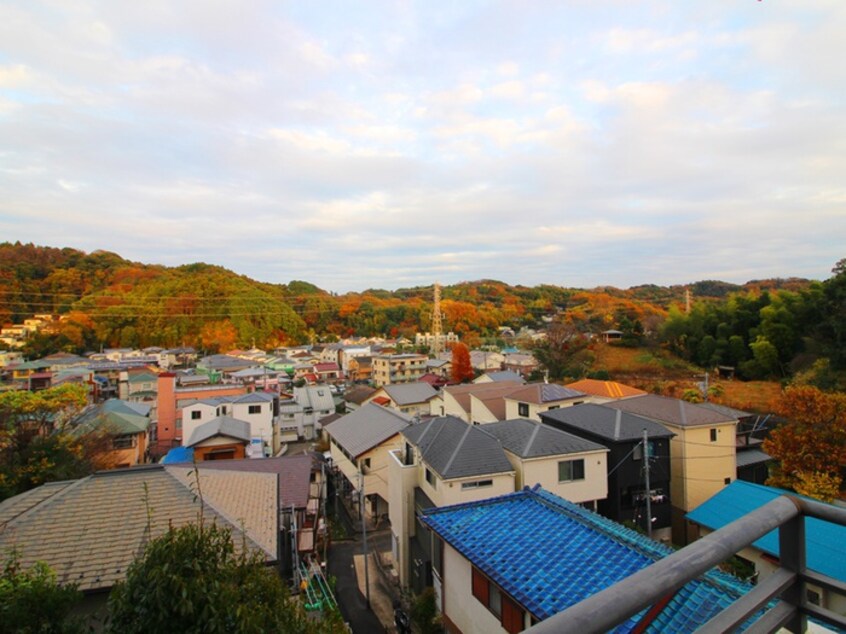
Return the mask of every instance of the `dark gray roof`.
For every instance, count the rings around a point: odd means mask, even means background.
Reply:
[[[212,437],[218,435],[223,435],[247,442],[249,442],[251,437],[251,428],[249,423],[227,416],[219,416],[195,428],[185,446],[191,447]]]
[[[634,397],[606,403],[608,407],[616,408],[634,414],[640,415],[662,423],[683,427],[725,423],[738,420],[733,416],[728,415],[679,399],[650,394]]]
[[[273,402],[274,398],[274,395],[269,393],[256,391],[232,399],[233,403],[243,404],[256,403],[264,403]]]
[[[484,425],[484,431],[491,434],[500,441],[501,445],[507,450],[523,458],[529,458],[578,453],[590,451],[607,450],[605,446],[555,428],[527,419],[519,418]]]
[[[760,450],[756,449],[752,449],[746,450],[737,451],[736,456],[736,466],[739,468],[758,464],[762,464],[774,460],[771,456]]]
[[[427,402],[438,395],[438,391],[433,388],[429,383],[421,382],[398,384],[391,384],[381,387],[389,397],[400,406]]]
[[[325,426],[323,430],[353,457],[359,456],[400,432],[409,426],[411,419],[406,415],[395,410],[368,403],[362,407]]]
[[[605,439],[617,441],[641,440],[645,428],[649,437],[662,437],[669,438],[675,435],[660,424],[648,418],[628,413],[605,405],[591,404],[584,404],[576,406],[556,409],[540,413],[542,421],[553,425],[557,422],[573,428],[582,430]]]
[[[409,427],[403,431],[403,435],[420,450],[422,460],[444,479],[449,479],[491,474],[512,472],[514,470],[498,440],[478,426],[470,425],[452,415],[433,419]]]

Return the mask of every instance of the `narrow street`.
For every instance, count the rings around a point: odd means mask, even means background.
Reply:
[[[350,625],[354,634],[364,634],[386,632],[385,628],[372,610],[367,607],[365,598],[359,588],[354,557],[361,551],[361,542],[353,541],[345,541],[332,544],[329,551],[328,562],[328,571],[336,580],[336,597],[343,617]],[[373,574],[379,574],[374,569]]]

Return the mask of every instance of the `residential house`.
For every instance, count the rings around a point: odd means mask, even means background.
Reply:
[[[451,359],[439,358],[434,359],[428,359],[426,363],[427,368],[427,372],[447,379],[451,379],[451,374],[452,364]]]
[[[151,425],[149,405],[115,399],[110,399],[102,403],[88,406],[70,424],[73,435],[80,436],[96,433],[105,435],[109,443],[105,453],[101,458],[101,462],[112,468],[124,468],[142,464],[148,461],[149,431]]]
[[[182,444],[187,446],[187,442],[197,428],[220,416],[229,416],[248,423],[250,438],[260,440],[262,447],[262,453],[274,453],[279,450],[280,442],[275,433],[275,425],[279,411],[279,399],[274,393],[260,392],[251,392],[244,394],[217,396],[200,400],[186,399],[180,400]]]
[[[364,358],[370,359],[372,354],[371,346],[368,344],[346,344],[341,347],[336,360],[340,366],[342,371],[349,375],[354,360]]]
[[[387,477],[389,483],[392,544],[401,584],[419,593],[424,587],[432,585],[431,565],[432,559],[430,530],[419,522],[419,514],[426,508],[472,501],[512,492],[515,485],[515,470],[497,439],[474,426],[468,425],[458,418],[447,416],[412,425],[402,430],[403,444],[391,452]]]
[[[365,400],[365,403],[374,403],[381,406],[390,407],[412,416],[430,415],[430,402],[439,394],[430,384],[423,382],[416,383],[394,384],[386,385],[379,388]]]
[[[417,382],[422,375],[426,373],[426,364],[428,359],[426,355],[410,353],[386,354],[372,356],[372,377],[375,387],[391,384]]]
[[[615,381],[606,381],[594,379],[582,379],[564,386],[568,388],[593,396],[593,402],[600,403],[636,396],[642,396],[648,393],[644,391]]]
[[[170,348],[159,352],[159,360],[158,364],[161,368],[169,371],[191,367],[195,364],[198,356],[196,350],[191,347],[184,347]]]
[[[246,448],[251,442],[251,432],[250,423],[236,419],[225,415],[223,415],[194,427],[184,445],[192,449],[194,461],[199,462],[211,460],[242,459],[246,457]]]
[[[334,383],[342,379],[342,373],[340,367],[337,362],[322,362],[314,365],[314,372],[317,376],[317,381],[321,383]]]
[[[0,370],[4,369],[8,366],[23,362],[24,358],[22,353],[18,351],[4,350],[0,350]]]
[[[439,390],[449,384],[448,379],[439,375],[429,372],[420,377],[420,382],[430,384],[434,389]]]
[[[699,537],[721,528],[782,495],[801,497],[792,492],[738,480],[733,482],[687,514],[687,519],[698,527]],[[842,584],[846,582],[846,527],[807,516],[804,520],[806,566],[809,571],[833,578]],[[756,579],[760,583],[779,570],[780,560],[779,530],[775,529],[754,542],[736,555],[748,564]],[[808,602],[842,615],[846,615],[846,596],[808,581],[805,587],[805,595]]]
[[[685,514],[698,506],[736,479],[737,475],[736,451],[737,419],[729,415],[682,400],[655,395],[647,395],[608,402],[607,406],[652,419],[675,434],[671,442],[672,469],[671,492],[674,542],[683,545],[695,538],[696,530],[685,523]]]
[[[473,381],[473,383],[508,382],[513,382],[523,384],[525,384],[525,379],[519,374],[510,370],[502,370],[500,371],[492,371],[486,372],[477,377]]]
[[[546,490],[574,503],[579,503],[596,510],[598,501],[605,500],[608,494],[607,463],[608,448],[601,444],[541,423],[526,419],[513,419],[484,425],[483,430],[499,441],[516,473],[516,489],[539,484]]]
[[[197,473],[188,466],[147,465],[142,467],[101,472],[78,480],[49,483],[4,501],[0,505],[0,553],[16,548],[24,570],[41,560],[54,571],[59,584],[75,585],[83,594],[82,612],[104,615],[109,591],[117,583],[125,579],[127,569],[150,541],[166,533],[170,528],[196,522],[200,514],[207,524],[215,523],[231,530],[235,547],[258,553],[268,564],[276,562],[281,536],[279,529],[278,476],[271,473],[233,473],[202,469]],[[203,494],[202,505],[195,494],[198,480]]]
[[[118,395],[122,400],[141,401],[155,401],[157,394],[157,384],[158,378],[156,374],[145,370],[139,371],[124,371],[119,374]]]
[[[504,382],[476,384],[472,383],[444,387],[435,399],[431,400],[431,414],[437,416],[455,416],[468,423],[479,422],[488,422],[505,419],[504,400],[501,416],[491,412],[487,405],[484,411],[478,409],[480,403],[497,399],[501,400],[506,394],[523,387],[521,382],[502,381]],[[477,410],[473,410],[473,403],[477,403]],[[471,397],[476,397],[476,401]]]
[[[356,356],[348,360],[344,370],[351,381],[356,382],[369,381],[372,375],[372,356]]]
[[[424,511],[421,521],[433,531],[433,574],[436,599],[447,633],[480,634],[517,633],[589,597],[670,554],[671,549],[537,487],[495,498]],[[660,611],[652,611],[648,618],[654,618],[643,631],[683,633],[691,632],[743,595],[750,588],[726,574],[713,570],[686,584],[668,599]],[[634,615],[619,631],[634,631],[644,615]]]
[[[411,424],[411,418],[401,412],[372,404],[368,404],[355,411],[325,426],[324,431],[330,442],[331,459],[340,477],[336,491],[340,491],[356,507],[363,485],[366,502],[365,508],[358,507],[359,517],[369,518],[375,523],[388,513],[389,498],[386,472],[390,451],[403,447],[401,432]]]
[[[376,391],[376,389],[365,385],[356,385],[349,390],[344,394],[345,408],[347,413],[354,411],[362,406]]]
[[[287,374],[281,370],[273,370],[265,366],[248,368],[229,374],[229,379],[234,382],[242,384],[252,389],[278,391],[281,386],[287,386],[292,382]]]
[[[632,523],[647,532],[650,519],[653,538],[669,540],[671,523],[671,499],[670,490],[671,458],[670,439],[675,435],[653,420],[597,404],[584,404],[578,406],[558,409],[541,414],[542,423],[599,444],[608,448],[607,498],[598,501],[597,511],[604,516],[619,523]],[[643,447],[644,431],[647,438],[648,450],[649,486],[647,490]],[[649,500],[651,516],[646,513],[647,495]]]
[[[505,356],[499,352],[486,350],[470,350],[470,356],[471,364],[474,370],[484,372],[493,370],[496,371],[503,369],[503,364],[505,360]]]
[[[710,402],[706,402],[698,405],[717,412],[729,418],[736,418],[738,422],[736,436],[736,457],[737,479],[764,485],[769,477],[769,467],[774,461],[772,457],[764,452],[761,447],[767,431],[767,421],[769,417],[762,416]]]
[[[502,365],[502,369],[514,372],[524,377],[526,377],[539,368],[539,363],[533,355],[526,353],[510,353],[505,355]]]
[[[313,440],[319,436],[322,428],[321,420],[335,413],[335,404],[331,389],[328,385],[309,385],[294,388],[292,398],[280,401],[278,426],[280,442],[293,442],[299,439],[308,440]]]
[[[539,383],[533,383],[525,386],[505,396],[506,410],[506,419],[517,418],[528,418],[540,422],[540,414],[547,411],[581,404],[593,400],[584,393],[555,384]]]
[[[449,332],[436,335],[429,332],[415,334],[414,344],[415,348],[426,347],[433,350],[437,342],[441,350],[449,348],[454,344],[459,342],[459,336],[453,332]]]
[[[246,394],[247,390],[246,386],[233,384],[215,385],[207,384],[176,387],[177,374],[168,372],[158,374],[157,389],[157,399],[155,433],[154,442],[150,447],[155,457],[163,455],[171,448],[182,445],[183,438],[187,437],[182,431],[183,417],[181,409],[183,403],[192,403],[201,400],[225,396],[238,396]]]

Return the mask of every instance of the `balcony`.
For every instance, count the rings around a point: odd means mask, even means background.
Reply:
[[[779,528],[780,569],[697,630],[701,634],[715,634],[733,631],[745,624],[745,632],[768,633],[784,628],[792,632],[804,632],[809,618],[838,630],[846,629],[846,617],[809,602],[805,585],[811,583],[835,595],[846,596],[846,583],[806,569],[805,517],[810,517],[846,526],[846,510],[793,496],[782,496],[610,587],[526,630],[532,634],[606,632],[640,612],[647,611],[636,631],[644,631],[681,587],[732,556],[772,530]]]

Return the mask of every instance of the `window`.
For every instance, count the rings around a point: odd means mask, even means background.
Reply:
[[[261,412],[261,405],[249,405],[248,409],[248,413],[251,414],[260,414]]]
[[[191,419],[193,420],[197,420],[201,419],[202,415],[201,411],[192,411],[191,414]]]
[[[716,442],[717,440],[717,434],[718,430],[716,428],[712,428],[711,430],[710,428],[710,441],[712,442]]]
[[[549,411],[553,410],[561,408],[560,407],[560,405],[553,405],[548,408]]]
[[[579,480],[584,480],[584,459],[576,459],[578,460],[562,461],[558,463],[559,482],[563,482]]]
[[[436,479],[434,474],[429,468],[425,468],[425,478],[432,488],[436,488]]]
[[[731,483],[731,479],[730,477],[726,477],[725,479],[724,477],[724,483],[725,485],[729,485]]]
[[[518,405],[518,415],[522,417],[529,417],[529,404],[520,402]]]
[[[632,455],[633,460],[643,460],[643,446],[642,442],[637,444],[633,450]],[[656,455],[656,448],[655,441],[647,441],[648,447],[648,454],[650,458],[655,457]]]
[[[493,484],[491,479],[477,481],[465,482],[461,485],[462,490],[466,490],[482,488],[489,487]]]
[[[472,570],[471,582],[473,595],[498,618],[504,629],[511,634],[516,634],[524,629],[524,610],[474,566]]]
[[[112,442],[113,449],[124,449],[131,448],[135,446],[135,437],[132,435],[121,435],[113,437]]]

